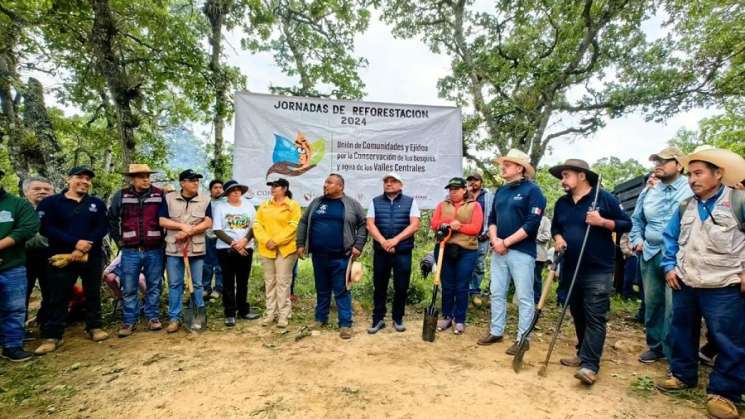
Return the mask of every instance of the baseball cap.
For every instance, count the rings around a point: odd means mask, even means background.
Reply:
[[[289,183],[286,179],[282,178],[278,178],[278,179],[266,183],[268,187],[269,186],[289,187]]]
[[[179,181],[181,181],[189,179],[196,179],[203,178],[203,176],[202,175],[197,173],[191,169],[189,169],[182,171],[179,175]]]
[[[390,172],[386,174],[385,174],[383,178],[383,182],[384,181],[389,178],[392,178],[398,181],[399,182],[403,182],[403,181],[400,175],[395,172]]]
[[[476,180],[483,181],[483,178],[481,174],[477,172],[473,172],[475,173],[471,173],[466,179],[467,181]]]
[[[653,154],[649,156],[649,160],[669,160],[674,159],[680,163],[684,155],[677,147],[672,147],[672,146],[664,149],[657,153]]]
[[[94,174],[93,170],[86,166],[77,166],[72,168],[67,172],[68,176],[80,175],[83,174],[87,175],[91,178],[95,177],[95,172]]]
[[[450,187],[466,188],[467,184],[466,180],[461,177],[454,177],[450,179],[445,187],[445,189],[452,188]]]

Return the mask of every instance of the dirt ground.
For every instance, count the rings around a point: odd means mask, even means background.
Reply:
[[[558,365],[559,358],[571,355],[574,342],[570,323],[564,329],[545,379],[536,374],[547,350],[551,322],[541,322],[543,329],[536,333],[523,370],[518,375],[511,369],[511,358],[504,353],[509,341],[486,347],[476,346],[476,341],[486,330],[484,317],[460,337],[447,332],[439,334],[434,344],[421,341],[421,314],[409,314],[407,332],[397,333],[390,326],[372,337],[366,334],[367,316],[357,313],[354,339],[342,341],[333,327],[296,341],[304,319],[294,318],[287,333],[275,328],[263,328],[256,322],[241,321],[235,329],[225,329],[220,318],[211,318],[210,330],[200,335],[140,331],[126,339],[113,338],[96,344],[84,338],[81,325],[68,329],[62,349],[26,364],[0,363],[1,416],[10,418],[47,416],[93,418],[127,416],[131,418],[168,417],[347,418],[493,417],[512,418],[705,418],[700,397],[682,398],[662,395],[653,390],[650,381],[664,375],[665,365],[643,366],[635,360],[644,338],[639,329],[612,323],[598,383],[590,389],[573,379],[573,369]]]

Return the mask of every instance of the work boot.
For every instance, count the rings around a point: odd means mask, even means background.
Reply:
[[[341,326],[339,335],[341,339],[351,339],[352,335],[353,335],[352,330],[350,327],[342,327]]]
[[[11,361],[12,362],[22,362],[30,360],[33,356],[33,353],[25,351],[22,347],[17,347],[13,348],[4,348],[2,351],[2,357]]]
[[[380,320],[376,322],[373,322],[372,326],[367,329],[367,333],[370,334],[374,334],[381,330],[385,328],[385,322],[382,320]]]
[[[404,332],[406,331],[406,327],[404,324],[403,320],[402,320],[398,322],[394,320],[394,329],[398,332]]]
[[[641,363],[650,364],[655,362],[658,360],[665,359],[665,356],[656,352],[651,350],[648,350],[644,352],[639,356],[639,360]]]
[[[109,334],[103,330],[99,328],[93,328],[95,329],[88,330],[87,333],[91,340],[95,342],[99,342],[105,340],[109,338]]]
[[[663,392],[673,391],[686,389],[692,387],[673,376],[669,376],[663,381],[656,383],[656,388]]]
[[[715,394],[709,394],[706,405],[707,411],[712,418],[721,419],[738,419],[739,415],[738,410],[734,403],[728,399]]]
[[[570,367],[574,367],[575,368],[580,366],[581,364],[581,360],[579,357],[575,356],[574,358],[566,358],[560,359],[560,364],[564,366]]]
[[[170,320],[166,328],[166,332],[169,333],[173,333],[177,332],[180,328],[181,324],[179,320]]]
[[[516,342],[506,350],[506,354],[508,355],[515,356],[519,348],[519,342]],[[530,349],[529,348],[529,342],[527,342],[526,345],[526,350]]]
[[[491,345],[495,343],[501,342],[503,340],[503,336],[497,336],[490,334],[478,340],[477,344],[483,346]]]
[[[156,318],[157,319],[153,319],[149,320],[148,325],[148,329],[151,331],[158,331],[162,329],[162,324],[160,320]]]
[[[287,328],[289,324],[287,319],[285,319],[281,318],[283,319],[278,319],[276,327],[282,329]]]
[[[274,317],[272,316],[264,316],[260,321],[260,325],[264,327],[268,326],[274,321]]]
[[[134,331],[134,325],[129,324],[125,324],[119,329],[117,334],[119,338],[122,338],[130,336]]]
[[[34,352],[35,355],[43,355],[54,351],[63,345],[64,341],[61,339],[45,339],[42,343]]]
[[[597,378],[596,373],[591,370],[587,368],[579,368],[574,375],[575,378],[579,380],[583,383],[587,385],[593,385]]]

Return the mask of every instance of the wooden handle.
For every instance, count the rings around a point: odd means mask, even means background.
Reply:
[[[452,230],[449,228],[447,236],[440,242],[439,247],[439,251],[435,275],[434,278],[434,285],[439,286],[441,282],[441,278],[440,276],[442,268],[442,265],[445,248],[447,242],[450,238],[452,234]]]
[[[187,239],[184,243],[182,250],[182,254],[184,263],[184,280],[188,293],[191,294],[193,293],[193,284],[191,276],[191,271],[189,258],[188,253],[191,240]]]
[[[541,310],[544,306],[552,284],[556,274],[556,270],[550,270],[547,278],[543,285],[541,295],[537,307],[538,310]]]

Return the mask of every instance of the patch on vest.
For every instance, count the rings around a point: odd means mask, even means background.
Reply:
[[[11,212],[6,210],[2,210],[1,212],[0,210],[0,223],[4,223],[13,222],[14,220],[13,216]]]

